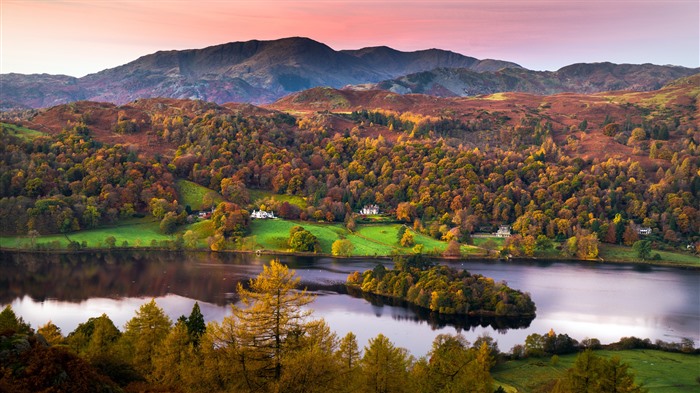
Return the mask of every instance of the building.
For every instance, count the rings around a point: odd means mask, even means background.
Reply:
[[[501,225],[498,230],[495,234],[498,237],[502,237],[506,238],[511,236],[511,227],[507,225]]]
[[[261,210],[259,211],[255,210],[251,213],[250,217],[256,219],[272,219],[277,218],[274,216],[274,212],[268,212]]]
[[[637,233],[640,235],[645,235],[643,236],[651,235],[652,231],[653,230],[649,227],[638,227],[637,229]]]
[[[367,205],[361,209],[359,213],[361,215],[375,215],[379,214],[379,207],[376,205]]]

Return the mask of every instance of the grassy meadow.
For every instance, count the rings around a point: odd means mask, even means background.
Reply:
[[[179,198],[179,204],[185,206],[189,205],[192,210],[197,211],[202,210],[202,203],[206,196],[208,195],[214,205],[215,205],[223,201],[223,197],[218,193],[210,189],[193,182],[187,180],[179,179],[175,183]]]
[[[25,140],[31,140],[39,136],[46,135],[45,133],[16,125],[7,123],[0,123],[0,126],[10,134],[18,137]]]
[[[696,355],[637,349],[620,351],[604,350],[595,351],[596,355],[608,358],[616,355],[625,363],[629,364],[636,374],[636,383],[641,384],[652,393],[668,393],[695,392],[700,393],[700,385],[696,378],[700,377],[700,356]],[[558,362],[554,362],[549,358],[531,358],[503,363],[497,366],[491,371],[497,388],[500,384],[508,393],[517,393],[537,392],[546,386],[550,386],[552,380],[563,377],[568,369],[572,366],[577,355],[573,354],[560,355]]]
[[[172,240],[173,236],[161,234],[159,223],[150,218],[126,220],[117,225],[65,234],[42,235],[34,239],[35,244],[45,245],[51,248],[66,249],[70,241],[81,243],[85,242],[88,248],[107,248],[106,238],[112,236],[116,239],[115,247],[151,247],[154,240],[158,242]],[[0,245],[5,248],[28,248],[33,240],[29,236],[21,237],[0,237]]]
[[[264,190],[259,190],[249,189],[248,192],[249,192],[250,200],[253,205],[259,206],[263,200],[269,198],[274,200],[278,202],[287,202],[293,205],[295,205],[302,209],[306,208],[307,204],[306,200],[302,197],[293,195],[279,194]]]

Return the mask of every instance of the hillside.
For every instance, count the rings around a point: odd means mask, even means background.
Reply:
[[[663,165],[663,160],[651,159],[647,151],[640,148],[641,144],[627,141],[633,129],[628,125],[616,139],[602,133],[606,121],[623,125],[627,123],[650,123],[683,118],[695,127],[693,140],[699,141],[698,124],[700,109],[697,98],[700,93],[700,73],[694,76],[673,81],[659,90],[641,92],[621,91],[593,94],[564,93],[544,96],[524,93],[501,93],[464,98],[442,98],[419,94],[409,94],[403,95],[382,90],[364,90],[317,88],[292,94],[266,107],[273,109],[295,111],[295,113],[369,111],[378,110],[396,114],[407,113],[438,119],[448,118],[458,122],[472,124],[472,131],[452,136],[476,146],[495,145],[505,148],[517,148],[510,139],[500,137],[498,130],[505,128],[512,129],[524,136],[534,132],[533,122],[548,122],[552,124],[552,137],[567,153],[587,159],[625,158],[632,157],[649,169]],[[579,129],[584,121],[588,124],[585,129]],[[385,137],[390,138],[392,133],[385,132]]]
[[[403,94],[418,93],[446,97],[460,97],[503,92],[522,92],[534,94],[545,95],[567,92],[587,94],[615,90],[649,91],[658,89],[670,81],[698,73],[700,69],[645,64],[639,65],[603,63],[575,64],[564,67],[555,72],[530,70],[510,67],[486,72],[479,72],[466,68],[442,68],[410,74],[394,79],[380,82],[368,87],[382,89]]]
[[[126,219],[148,215],[161,220],[159,230],[166,235],[185,223],[187,199],[177,191],[183,179],[219,193],[229,204],[219,204],[206,235],[190,234],[216,250],[239,249],[250,227],[249,210],[271,210],[286,220],[344,223],[351,232],[359,210],[371,203],[420,235],[449,242],[444,252],[457,253],[475,231],[494,231],[501,224],[511,225],[517,234],[499,246],[501,255],[533,256],[535,249],[567,258],[594,259],[599,255],[598,242],[631,245],[641,237],[636,228],[649,227],[646,237],[658,251],[700,249],[700,234],[699,117],[700,74],[649,92],[617,91],[587,95],[570,93],[544,96],[521,93],[503,93],[474,97],[444,98],[413,94],[316,88],[297,93],[264,108],[243,104],[220,105],[197,100],[141,99],[121,106],[85,101],[13,114],[0,129],[3,139],[0,155],[0,216],[6,217],[1,234],[56,234],[113,225]],[[304,205],[269,196],[261,200],[254,195],[284,195],[305,201]],[[201,201],[204,210],[214,201]],[[552,251],[552,241],[562,245]]]

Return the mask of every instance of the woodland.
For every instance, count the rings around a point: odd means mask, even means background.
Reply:
[[[1,234],[34,237],[52,233],[68,233],[112,224],[134,217],[150,216],[159,221],[163,233],[181,237],[192,207],[181,202],[174,183],[183,178],[217,192],[224,200],[218,204],[210,197],[202,198],[202,210],[212,210],[213,232],[204,239],[214,251],[241,249],[238,239],[250,234],[250,210],[264,207],[284,219],[319,222],[342,222],[352,232],[362,206],[375,205],[416,232],[448,242],[468,245],[474,232],[492,232],[501,224],[511,225],[514,233],[502,247],[503,255],[532,256],[536,250],[549,250],[556,241],[563,257],[595,260],[600,243],[638,245],[642,259],[652,258],[649,248],[697,252],[700,245],[700,176],[698,172],[699,137],[693,104],[698,93],[691,78],[675,87],[673,100],[662,90],[636,98],[642,103],[610,104],[610,108],[556,120],[546,105],[534,111],[521,97],[506,101],[525,107],[511,112],[481,110],[461,113],[445,109],[441,116],[384,109],[347,111],[281,111],[250,107],[225,107],[199,101],[149,99],[120,107],[83,101],[36,112],[5,113],[6,120],[44,130],[40,132],[3,122],[0,150],[0,215],[4,217]],[[252,205],[251,193],[258,190],[304,198],[305,206],[268,197],[261,206]],[[602,141],[625,154],[584,154],[589,141]],[[651,231],[643,238],[638,232],[643,226]],[[455,105],[456,100],[438,104]]]

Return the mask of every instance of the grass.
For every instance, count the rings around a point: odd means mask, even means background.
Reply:
[[[412,247],[402,247],[398,244],[397,234],[401,224],[378,224],[358,225],[356,232],[351,233],[340,223],[314,223],[283,220],[277,220],[253,220],[251,224],[252,236],[257,244],[258,248],[275,251],[288,251],[287,241],[290,229],[298,224],[308,230],[318,238],[322,253],[330,254],[332,243],[337,240],[345,238],[351,241],[354,246],[353,256],[386,256],[395,253],[412,253]],[[446,247],[446,243],[411,231],[414,235],[415,244],[423,244],[425,252],[436,250],[441,253]]]
[[[0,123],[0,126],[10,134],[18,137],[25,140],[31,140],[35,138],[40,136],[47,135],[45,133],[12,124],[6,123]]]
[[[642,384],[652,393],[700,392],[700,385],[695,379],[700,376],[700,357],[696,355],[674,353],[652,350],[627,350],[619,351],[601,350],[594,353],[599,356],[608,358],[614,356],[619,356],[623,363],[627,363],[635,371],[637,384]],[[559,361],[554,365],[549,358],[533,358],[506,362],[495,367],[491,372],[496,381],[495,386],[502,385],[508,392],[534,392],[549,384],[551,380],[560,378],[564,376],[568,368],[572,367],[576,354],[560,355]]]
[[[172,240],[171,236],[162,234],[160,231],[159,222],[148,219],[132,219],[134,220],[123,221],[118,225],[89,230],[85,230],[74,233],[39,236],[35,240],[36,244],[47,244],[55,243],[62,249],[67,248],[69,241],[75,241],[79,243],[86,241],[88,248],[100,248],[107,247],[105,239],[110,236],[116,237],[116,247],[121,247],[124,241],[127,241],[129,247],[139,246],[142,247],[150,247],[153,240],[159,242],[162,240]],[[29,237],[0,237],[0,243],[3,247],[14,248],[23,248],[29,245],[31,241]]]
[[[253,190],[249,190],[250,199],[254,205],[258,205],[265,199],[270,198],[280,203],[285,201],[302,209],[305,209],[307,206],[306,200],[302,197],[298,196],[282,194],[276,194],[269,191],[263,190]]]
[[[197,211],[202,210],[202,202],[205,196],[209,195],[213,203],[217,204],[223,201],[223,199],[221,195],[215,191],[188,180],[178,179],[175,184],[179,199],[179,203],[182,205],[189,205],[192,210]]]
[[[631,247],[601,243],[599,246],[599,257],[607,261],[641,262],[636,253]],[[661,256],[661,260],[648,261],[653,263],[664,262],[671,264],[680,264],[694,266],[700,266],[700,258],[694,255],[676,252],[662,251],[652,250],[651,256],[657,253]]]

